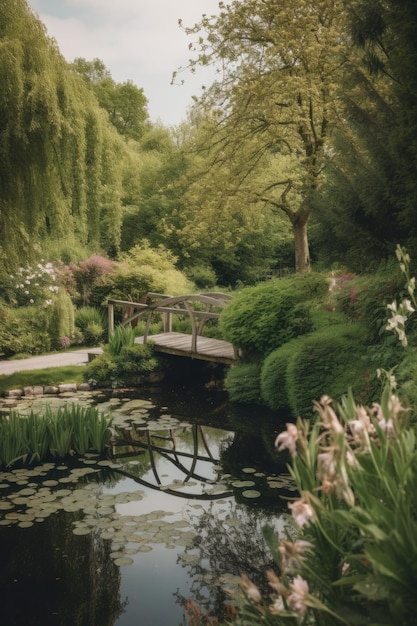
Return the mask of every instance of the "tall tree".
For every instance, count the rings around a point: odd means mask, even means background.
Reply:
[[[329,258],[346,263],[355,270],[363,270],[391,255],[397,243],[414,247],[417,240],[416,212],[417,188],[417,3],[407,0],[358,0],[354,2],[346,2],[352,39],[362,62],[354,67],[348,65],[343,86],[344,115],[339,126],[335,156],[322,200],[317,212],[320,222],[318,243],[322,252]]]
[[[25,0],[12,0],[0,3],[0,154],[2,166],[0,170],[0,253],[6,265],[22,262],[35,250],[40,251],[46,241],[75,241],[82,245],[114,251],[118,249],[121,224],[121,172],[118,155],[124,151],[124,143],[107,121],[107,117],[80,78],[73,75],[54,42],[47,37],[44,26],[29,9]]]
[[[99,58],[89,62],[83,58],[76,58],[71,66],[74,71],[83,77],[96,96],[101,107],[107,111],[110,121],[120,134],[128,138],[139,140],[149,128],[149,119],[147,108],[147,100],[142,89],[137,87],[133,82],[129,80],[119,84],[112,79],[110,73]]]
[[[277,175],[253,189],[250,200],[283,213],[291,223],[295,249],[295,267],[298,272],[307,272],[311,269],[307,229],[314,198],[320,187],[322,173],[329,156],[329,134],[336,117],[338,81],[342,70],[344,31],[346,11],[342,0],[235,0],[227,5],[220,3],[221,13],[216,17],[205,17],[193,28],[185,29],[188,34],[199,34],[198,42],[190,47],[198,54],[190,63],[192,71],[199,65],[216,64],[221,68],[221,78],[208,88],[198,103],[209,111],[215,124],[208,144],[213,164],[219,166],[227,165],[233,185],[225,188],[232,192],[254,170],[264,167],[266,160],[284,158],[293,165],[284,167],[290,174],[281,177],[282,167],[275,168]]]

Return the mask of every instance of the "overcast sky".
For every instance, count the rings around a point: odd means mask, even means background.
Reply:
[[[193,26],[204,13],[210,15],[218,12],[218,0],[27,0],[29,4],[45,25],[50,36],[56,39],[61,52],[68,61],[80,56],[90,60],[97,58],[102,60],[116,82],[130,80],[143,89],[149,103],[148,108],[152,121],[160,120],[166,125],[175,125],[186,119],[186,112],[192,101],[190,96],[199,94],[201,86],[210,83],[214,75],[210,70],[198,69],[196,76],[187,72],[183,74],[185,86],[170,85],[172,72],[185,65],[189,57],[188,45],[193,40],[177,26],[180,17],[186,26]]]

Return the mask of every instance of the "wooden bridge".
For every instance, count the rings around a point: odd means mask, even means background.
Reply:
[[[154,345],[154,349],[158,352],[219,363],[230,364],[236,362],[238,355],[237,351],[231,343],[221,340],[203,336],[202,333],[207,321],[216,320],[220,317],[220,312],[226,303],[232,299],[230,295],[216,292],[212,292],[195,295],[170,296],[152,292],[148,292],[141,298],[141,302],[136,302],[112,299],[108,301],[108,317],[109,335],[113,335],[115,324],[115,307],[122,307],[122,325],[136,325],[141,317],[146,319],[144,335],[136,339],[136,343],[146,343],[150,340]],[[184,319],[188,319],[191,325],[191,334],[172,331],[172,321],[173,315],[180,316]],[[150,331],[152,321],[158,321],[162,316],[163,332],[151,336]]]

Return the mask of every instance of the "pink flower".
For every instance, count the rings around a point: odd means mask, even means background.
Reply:
[[[297,524],[301,527],[309,523],[315,519],[315,514],[313,508],[304,499],[300,499],[288,505],[292,512],[292,516]]]
[[[243,586],[246,592],[248,598],[253,602],[258,603],[262,601],[262,597],[260,592],[258,588],[255,584],[251,582],[248,576],[244,573],[241,577]]]
[[[308,582],[300,576],[296,576],[293,581],[290,585],[290,592],[287,599],[289,607],[301,617],[305,615],[307,608],[306,600],[309,592]]]
[[[298,540],[293,543],[282,539],[279,546],[279,550],[281,557],[281,565],[283,570],[290,570],[300,565],[300,562],[304,556],[306,550],[314,546],[309,542],[304,540]]]
[[[278,435],[275,441],[275,447],[280,451],[287,448],[294,459],[297,455],[296,447],[299,434],[296,426],[291,423],[286,423],[287,430]]]

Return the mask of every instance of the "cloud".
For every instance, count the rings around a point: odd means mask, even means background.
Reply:
[[[207,83],[213,74],[206,70],[199,72],[194,76],[187,74],[185,87],[170,86],[172,72],[187,64],[190,39],[179,27],[178,20],[182,19],[185,25],[191,26],[201,18],[202,14],[218,13],[218,0],[65,0],[59,3],[48,0],[29,0],[29,4],[36,11],[47,28],[49,35],[55,38],[62,53],[67,60],[71,61],[76,57],[83,57],[89,60],[100,58],[118,83],[131,79],[137,86],[142,87],[149,102],[149,109],[152,119],[161,118],[164,123],[175,124],[185,118],[187,108],[191,103],[191,96],[199,93],[200,86]]]

